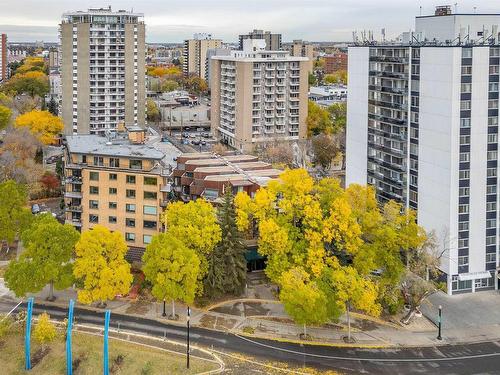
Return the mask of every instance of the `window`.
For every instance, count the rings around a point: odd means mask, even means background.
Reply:
[[[469,118],[464,118],[460,119],[460,127],[463,128],[469,128],[471,123],[471,119]]]
[[[463,135],[461,136],[460,137],[460,145],[466,145],[470,144],[470,136],[468,135]]]
[[[496,263],[496,254],[494,253],[487,253],[486,256],[486,263]]]
[[[497,175],[497,168],[487,168],[487,177],[496,177]]]
[[[135,227],[135,219],[130,218],[126,218],[126,226],[129,227]]]
[[[89,179],[92,181],[98,181],[99,179],[99,173],[97,172],[89,172]]]
[[[418,156],[418,145],[411,143],[410,144],[410,153],[413,155]]]
[[[459,173],[459,179],[466,179],[470,178],[470,171],[468,170],[460,170]]]
[[[460,266],[464,266],[469,264],[469,257],[467,256],[459,256],[458,259],[458,265]]]
[[[499,57],[500,55],[500,48],[495,47],[491,47],[493,48],[490,48],[490,57]]]
[[[469,222],[459,222],[458,225],[458,230],[461,231],[468,231],[469,227]]]
[[[464,197],[469,196],[469,188],[467,187],[462,187],[460,188],[459,189],[459,196]]]
[[[129,168],[132,169],[141,170],[142,168],[142,161],[140,160],[131,159],[129,162]]]
[[[129,184],[135,184],[136,180],[136,176],[131,175],[127,175],[126,178],[126,182]]]
[[[144,185],[156,185],[157,183],[157,178],[153,177],[144,177]]]
[[[471,58],[472,56],[472,48],[462,48],[462,58]]]
[[[495,245],[496,243],[496,236],[487,236],[486,239],[486,243],[487,247],[489,245]]]
[[[119,158],[110,158],[109,161],[109,166],[112,167],[117,167],[117,169],[120,165],[119,162]]]
[[[133,233],[125,233],[125,237],[126,241],[131,242],[135,242],[135,234]]]
[[[472,66],[462,66],[461,70],[461,74],[464,75],[471,75],[472,73]]]
[[[117,209],[117,203],[115,202],[109,202],[109,209]]]
[[[488,117],[488,125],[490,126],[494,126],[498,125],[498,117],[494,116],[496,117]]]
[[[418,202],[418,193],[414,191],[410,190],[410,200],[414,202]]]
[[[111,224],[115,224],[117,223],[117,219],[116,216],[109,216],[108,218],[108,222]]]
[[[460,162],[469,162],[470,160],[470,153],[466,152],[462,153],[460,153],[459,158]]]
[[[92,223],[98,223],[98,215],[90,214],[89,215],[89,222]]]
[[[494,99],[492,100],[488,100],[488,109],[497,109],[498,107],[498,99]]]
[[[489,83],[489,92],[498,92],[499,86],[498,82],[493,82]]]
[[[458,247],[461,248],[467,248],[468,246],[468,239],[459,239],[458,242]]]
[[[157,215],[157,207],[155,206],[149,206],[145,205],[144,207],[143,205],[143,213],[147,215]]]
[[[152,192],[144,191],[144,199],[157,199],[157,194],[156,192]]]
[[[461,86],[461,92],[464,93],[470,93],[472,90],[472,84],[470,83],[462,83]]]
[[[416,186],[418,185],[418,177],[413,175],[410,175],[410,184]]]
[[[464,214],[469,212],[469,205],[467,204],[461,204],[463,205],[459,205],[458,210],[459,214]]]
[[[94,159],[94,165],[98,166],[102,166],[104,165],[103,158],[104,157],[100,157],[94,156],[93,161]]]
[[[487,160],[491,161],[493,160],[497,160],[497,151],[488,151],[487,154]]]
[[[127,189],[126,192],[126,197],[129,198],[135,198],[136,194],[135,190]]]
[[[98,209],[98,201],[94,200],[89,200],[89,208],[92,209]]]
[[[487,202],[486,205],[486,210],[487,212],[496,211],[496,202]]]
[[[126,204],[126,212],[128,212],[135,213],[136,211],[136,205],[134,204]]]
[[[143,235],[143,243],[146,244],[150,244],[152,239],[152,236],[150,235]]]
[[[111,188],[110,186],[109,190],[109,194],[112,195],[116,195],[117,193],[117,188]]]
[[[490,229],[492,228],[496,228],[496,219],[487,219],[486,222],[486,228]]]
[[[109,180],[116,181],[117,179],[117,174],[113,173],[110,173],[109,176]]]
[[[497,143],[498,139],[498,134],[494,133],[492,134],[488,134],[488,143]]]
[[[499,66],[497,65],[493,65],[495,66],[490,66],[489,69],[489,74],[498,74],[499,72]]]
[[[471,108],[471,101],[469,100],[464,100],[460,102],[460,109],[463,110],[470,110]]]
[[[90,194],[99,194],[99,188],[96,186],[90,186],[89,189]]]
[[[144,220],[143,224],[144,228],[149,229],[156,229],[157,225],[157,222],[155,221],[150,221]]]
[[[497,186],[495,185],[487,185],[486,190],[487,194],[496,194],[497,190]]]

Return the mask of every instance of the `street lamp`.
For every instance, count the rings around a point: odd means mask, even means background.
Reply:
[[[438,308],[439,309],[438,316],[438,334],[437,338],[438,340],[442,340],[441,332],[442,328],[442,307],[440,304]]]
[[[187,308],[187,369],[191,368],[190,367],[190,334],[189,336],[190,328],[190,317],[191,311],[189,305]]]
[[[163,301],[163,309],[162,316],[165,317],[166,317],[167,313],[166,315],[166,302],[164,298]]]

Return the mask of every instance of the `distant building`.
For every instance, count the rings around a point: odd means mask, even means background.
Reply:
[[[65,204],[66,222],[73,225],[79,230],[87,230],[98,224],[122,233],[128,245],[133,249],[144,249],[151,239],[161,228],[160,217],[167,200],[167,194],[170,189],[166,178],[171,173],[162,161],[165,155],[157,149],[145,144],[145,131],[137,126],[130,126],[126,131],[108,132],[107,136],[91,135],[80,135],[66,136],[64,157],[65,191],[64,196]]]
[[[207,152],[205,153],[191,153],[181,154],[177,159],[177,166],[172,173],[174,190],[177,196],[184,201],[194,200],[201,197],[216,203],[221,201],[226,188],[232,189],[233,194],[244,191],[251,196],[261,187],[266,185],[271,180],[278,178],[282,171],[273,168],[271,164],[259,161],[257,157],[252,155],[237,155],[229,153],[220,157]]]
[[[342,70],[347,71],[348,65],[348,54],[344,52],[339,51],[331,55],[327,55],[323,57],[325,62],[324,70],[326,74],[332,74]]]
[[[62,60],[61,70],[62,82],[62,117],[65,127],[65,134],[102,134],[109,129],[115,129],[120,122],[129,125],[145,126],[145,27],[142,14],[123,11],[112,11],[110,7],[65,13],[60,27]]]
[[[222,48],[222,40],[218,39],[212,39],[211,34],[195,34],[193,39],[185,40],[183,54],[183,74],[186,76],[193,74],[206,80],[209,61],[207,55],[208,50]]]
[[[213,49],[209,49],[207,52],[207,60],[208,62],[205,77],[205,79],[210,89],[211,81],[211,73],[212,65],[210,61],[212,57],[217,56],[226,56],[230,55],[231,51],[230,49],[226,48],[217,48]]]
[[[265,40],[266,44],[265,49],[271,51],[277,51],[282,50],[282,35],[273,33],[269,31],[257,30],[255,29],[247,34],[239,35],[239,49],[243,51],[244,44],[244,40],[252,39],[257,40],[261,40],[261,39]]]
[[[294,141],[306,138],[306,131],[308,75],[307,69],[308,59],[304,57],[291,57],[288,51],[265,51],[265,40],[245,40],[243,51],[232,51],[230,56],[215,56],[211,59],[212,67],[211,90],[212,94],[211,111],[211,121],[212,133],[230,146],[244,152],[252,150],[256,144],[271,141]]]
[[[60,51],[56,49],[53,49],[49,51],[49,69],[53,68],[57,68],[59,69],[61,65],[61,55]]]
[[[313,73],[314,55],[314,49],[313,45],[307,42],[300,40],[294,40],[291,47],[291,56],[302,57],[307,57],[309,60],[307,69],[309,73]]]
[[[336,85],[316,86],[311,86],[309,90],[309,99],[321,105],[326,103],[326,105],[347,100],[347,91],[348,93],[347,85],[335,84]]]
[[[0,82],[6,81],[8,78],[8,58],[7,39],[7,35],[5,34],[0,34]]]

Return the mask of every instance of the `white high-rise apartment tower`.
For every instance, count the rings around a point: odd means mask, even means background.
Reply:
[[[441,269],[446,280],[449,294],[453,294],[498,288],[499,224],[498,160],[500,51],[499,36],[500,14],[452,14],[449,7],[440,7],[433,16],[416,17],[415,32],[403,34],[397,42],[359,43],[350,47],[348,65],[349,85],[347,129],[347,163],[346,184],[356,183],[373,185],[381,202],[394,199],[417,211],[419,224],[429,231],[434,231],[444,253],[441,259]]]
[[[62,60],[61,70],[62,80],[62,116],[65,127],[65,134],[93,134],[102,133],[109,129],[114,129],[120,123],[145,126],[145,27],[142,14],[121,10],[113,12],[110,7],[65,13],[60,28]]]

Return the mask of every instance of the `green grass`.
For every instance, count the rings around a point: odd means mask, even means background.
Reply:
[[[185,369],[185,356],[166,352],[123,341],[115,340],[110,338],[109,345],[109,363],[111,369],[117,356],[122,355],[124,359],[120,366],[115,368],[115,372],[110,370],[110,374],[136,374],[140,375],[167,374],[193,374],[217,368],[216,364],[191,358],[190,372]],[[80,359],[80,364],[74,375],[92,375],[102,373],[103,369],[102,352],[103,348],[102,337],[79,333],[73,333],[73,361]],[[9,375],[14,374],[27,374],[24,370],[24,338],[20,332],[12,332],[7,336],[0,340],[0,354],[1,374]],[[66,374],[65,344],[62,335],[49,345],[50,351],[41,361],[32,368],[29,374],[36,375]],[[31,357],[33,362],[34,353],[41,347],[32,341]]]

